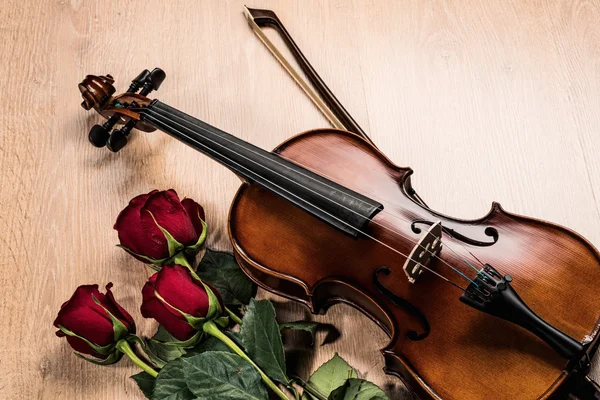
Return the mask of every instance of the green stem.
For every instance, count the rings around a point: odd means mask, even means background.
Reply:
[[[257,370],[263,381],[277,396],[283,400],[290,400],[273,381],[248,357],[242,349],[218,328],[212,321],[209,321],[204,324],[203,329],[206,333],[220,340],[238,355],[247,361]]]
[[[241,325],[242,325],[242,320],[228,308],[226,307],[225,306],[225,310],[229,316],[236,324]]]
[[[126,340],[123,339],[116,343],[116,348],[122,352],[126,355],[139,367],[144,371],[149,374],[155,378],[158,376],[158,373],[135,354],[133,350],[129,344]]]
[[[300,400],[301,397],[298,390],[294,386],[290,384],[289,388],[290,390],[293,394],[295,398],[295,400]]]
[[[197,277],[197,276],[194,271],[186,257],[182,252],[180,252],[173,257],[173,263],[176,264],[186,267],[189,269],[193,276]]]
[[[314,387],[310,384],[299,377],[294,375],[293,379],[296,383],[300,385],[304,390],[319,400],[327,400],[327,396],[326,396],[321,393]]]

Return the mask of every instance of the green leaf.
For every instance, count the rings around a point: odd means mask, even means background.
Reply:
[[[248,304],[250,300],[256,293],[256,285],[243,273],[232,254],[208,249],[207,250],[196,271],[199,277],[217,289],[221,296],[225,304],[231,304],[235,305],[242,304]]]
[[[285,354],[280,331],[276,319],[275,310],[271,302],[267,300],[262,300],[258,301],[251,299],[248,310],[243,319],[240,332],[242,340],[243,346],[251,359],[262,368],[263,372],[271,378],[283,384],[288,385],[290,381],[286,374]]]
[[[163,326],[159,326],[157,331],[154,336],[143,343],[144,349],[150,359],[158,368],[162,368],[167,363],[188,354],[192,355],[206,351],[210,351],[215,345],[219,347],[213,350],[220,350],[227,351],[228,348],[217,339],[210,337],[202,341],[203,336],[203,332],[199,332],[187,341],[180,341],[173,337]]]
[[[172,336],[162,325],[159,325],[157,330],[155,334],[153,335],[152,339],[163,342],[180,342]]]
[[[123,353],[119,351],[115,351],[109,355],[106,359],[99,359],[87,357],[79,353],[75,352],[74,353],[76,356],[87,361],[97,365],[111,365],[117,363],[122,358],[123,354]]]
[[[175,343],[181,343],[176,339],[163,327],[159,326],[158,330],[152,338],[146,341],[147,352],[150,359],[157,367],[162,368],[165,364],[182,356],[187,351],[181,346],[169,345]]]
[[[156,380],[154,389],[151,398],[153,400],[192,400],[197,398],[189,389],[186,383],[185,373],[185,369],[187,365],[183,358],[179,358],[166,364],[160,371]]]
[[[186,353],[184,349],[180,347],[172,346],[168,346],[161,342],[149,340],[146,343],[147,352],[150,359],[158,368],[163,368],[165,364],[176,359],[180,357]]]
[[[230,348],[217,338],[213,337],[209,337],[202,341],[190,349],[186,349],[186,353],[184,357],[194,356],[198,354],[210,351],[233,352]]]
[[[146,398],[150,399],[152,395],[154,388],[156,379],[146,372],[143,371],[139,373],[131,376],[131,377],[137,384],[140,389],[144,394]]]
[[[349,379],[358,377],[356,371],[342,358],[336,353],[333,358],[322,365],[316,370],[310,378],[308,384],[312,386],[325,396],[329,396],[331,392],[344,384]],[[315,397],[305,392],[303,396],[303,400],[317,400]]]
[[[380,388],[374,384],[365,380],[352,378],[354,379],[348,379],[345,384],[336,389],[329,395],[328,400],[389,400],[388,396]]]
[[[159,369],[163,368],[165,364],[166,366],[167,361],[160,357],[155,353],[156,349],[151,348],[147,341],[144,344],[144,350],[147,356],[151,363]]]
[[[204,334],[203,332],[199,331],[190,338],[185,341],[180,341],[174,338],[171,340],[161,343],[168,346],[174,346],[186,349],[186,348],[190,348],[196,345],[203,338]],[[152,339],[155,340],[156,342],[156,339]]]
[[[268,400],[268,394],[262,383],[259,375],[253,366],[236,354],[224,352],[216,352],[212,351],[180,359],[185,363],[184,376],[190,390],[198,399],[209,400]]]

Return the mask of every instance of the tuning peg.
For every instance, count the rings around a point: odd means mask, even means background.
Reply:
[[[114,130],[112,134],[108,138],[106,146],[109,150],[116,153],[122,149],[128,142],[128,138],[127,136],[129,132],[125,132],[124,128],[119,130]]]
[[[154,90],[158,90],[162,83],[166,77],[165,72],[159,68],[155,68],[149,75],[146,80],[140,93],[143,96],[147,96],[150,92]]]
[[[145,69],[135,78],[133,79],[127,92],[135,93],[136,92],[146,83],[151,74],[147,69]]]
[[[113,152],[117,152],[121,150],[128,142],[128,137],[131,132],[135,126],[136,120],[131,120],[119,130],[114,130],[107,142],[107,148]]]
[[[96,147],[100,148],[105,146],[110,136],[110,131],[119,120],[119,115],[114,115],[109,119],[102,125],[95,125],[89,130],[88,138],[91,144]]]
[[[96,147],[101,148],[105,146],[107,142],[110,135],[108,131],[100,125],[95,125],[89,130],[88,138],[91,144]]]

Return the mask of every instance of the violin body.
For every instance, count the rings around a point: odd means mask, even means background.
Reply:
[[[245,182],[238,192],[230,209],[229,231],[235,254],[244,271],[260,286],[279,295],[302,302],[314,312],[322,312],[335,303],[347,303],[361,310],[383,328],[391,340],[383,350],[387,373],[399,376],[419,398],[452,399],[542,399],[561,396],[572,376],[584,372],[585,365],[566,361],[535,335],[514,324],[480,312],[460,302],[458,291],[432,274],[424,273],[416,284],[409,283],[402,268],[405,259],[376,241],[347,235],[255,184]],[[445,246],[438,257],[469,275],[469,268],[463,261],[472,255],[512,276],[513,286],[536,314],[586,346],[587,352],[592,354],[597,345],[600,297],[600,257],[596,249],[578,234],[554,224],[508,213],[495,203],[487,216],[471,221],[454,219],[433,211],[411,199],[410,169],[396,166],[370,143],[354,134],[340,130],[325,129],[306,132],[290,139],[274,150],[276,154],[328,179],[381,202],[387,212],[377,214],[369,225],[367,233],[405,254],[409,253],[427,226],[415,227],[414,221],[441,221],[454,235],[444,235]],[[423,324],[415,314],[398,305],[381,288],[382,284],[388,291],[414,305],[427,318],[431,331],[425,339],[412,341],[407,332],[423,330]],[[450,277],[452,272],[436,259],[435,271]],[[377,273],[386,266],[385,274]]]

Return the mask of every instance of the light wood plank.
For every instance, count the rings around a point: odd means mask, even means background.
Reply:
[[[229,204],[240,182],[225,169],[162,134],[136,135],[130,146],[117,155],[87,145],[87,130],[100,119],[82,110],[76,84],[87,74],[112,73],[120,90],[142,69],[161,66],[169,75],[157,97],[264,148],[271,148],[297,132],[328,124],[255,37],[242,16],[243,1],[218,2],[162,1],[129,2],[5,0],[0,8],[0,76],[0,127],[0,282],[3,294],[0,304],[0,327],[4,333],[0,356],[0,397],[8,399],[53,398],[103,399],[143,397],[128,376],[137,371],[127,360],[113,367],[99,368],[74,357],[64,342],[54,337],[52,322],[60,306],[79,284],[115,282],[115,294],[134,316],[142,334],[151,334],[154,325],[139,315],[140,289],[149,272],[113,245],[118,241],[111,227],[120,209],[135,195],[156,188],[173,188],[205,205],[212,232],[208,246],[230,249],[225,223]],[[275,10],[319,72],[351,113],[391,159],[415,169],[414,186],[433,208],[458,217],[473,218],[483,215],[495,199],[508,210],[551,220],[579,231],[596,245],[600,244],[600,165],[596,154],[600,148],[600,67],[600,6],[597,1],[513,2],[487,1],[329,1],[278,2],[258,0],[247,5]],[[406,396],[400,381],[383,375],[380,351],[388,339],[374,324],[354,310],[341,305],[314,319],[334,324],[344,333],[339,341],[297,355],[304,376],[337,352],[398,399]],[[277,305],[282,319],[309,317],[303,307],[289,303]]]

